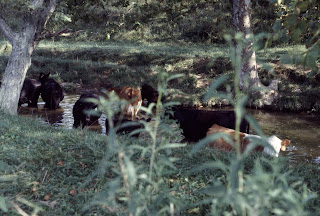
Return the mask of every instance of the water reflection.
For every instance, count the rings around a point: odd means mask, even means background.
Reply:
[[[80,96],[81,95],[66,95],[63,100],[60,104],[60,108],[56,110],[48,110],[43,108],[45,103],[41,100],[41,96],[39,99],[38,105],[38,109],[34,108],[30,108],[26,107],[27,104],[24,105],[20,107],[18,111],[19,115],[26,116],[33,116],[38,117],[43,120],[43,122],[49,123],[50,124],[54,126],[59,126],[64,127],[70,129],[73,127],[73,123],[74,121],[72,111],[74,103],[77,101]],[[106,119],[104,115],[102,115],[98,123],[96,123],[87,128],[87,129],[99,132],[105,134],[105,119]]]
[[[316,163],[320,163],[320,116],[314,116],[306,114],[287,113],[279,112],[271,112],[252,110],[247,111],[257,119],[263,131],[267,136],[273,134],[277,136],[282,139],[286,138],[291,140],[291,144],[288,148],[286,152],[283,152],[283,155],[287,155],[293,160],[298,161],[302,161]]]
[[[320,163],[320,116],[313,116],[306,114],[287,113],[279,112],[269,112],[257,110],[249,110],[247,112],[257,119],[264,133],[268,136],[273,134],[277,136],[281,139],[290,139],[291,143],[286,152],[281,153],[284,155],[289,156],[292,160],[311,163]],[[60,126],[71,129],[73,124],[73,120],[72,109],[74,104],[80,95],[66,95],[64,99],[60,104],[61,108],[54,111],[47,110],[43,108],[44,102],[40,101],[38,102],[39,109],[24,107],[23,105],[19,110],[19,114],[25,116],[38,116],[45,122],[49,123],[56,126]],[[97,123],[87,128],[96,131],[105,134],[105,117],[103,114]]]

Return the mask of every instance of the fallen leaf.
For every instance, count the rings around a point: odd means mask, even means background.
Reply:
[[[86,165],[81,162],[80,163],[80,164],[84,170],[86,167]]]
[[[51,198],[51,194],[50,193],[44,196],[44,200],[47,201]]]
[[[51,208],[52,209],[54,209],[55,205],[58,203],[57,200],[51,202],[47,201],[38,201],[41,203]]]
[[[199,213],[199,207],[195,208],[194,208],[188,211],[189,214],[195,213]]]
[[[107,209],[111,212],[115,212],[118,210],[116,208],[112,208],[108,206],[104,205],[102,207],[103,209]]]
[[[77,191],[73,189],[74,190],[72,190],[68,193],[72,196],[75,196],[77,193]]]

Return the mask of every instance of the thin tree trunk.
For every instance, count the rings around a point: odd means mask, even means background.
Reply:
[[[236,33],[241,32],[243,35],[243,44],[236,43],[236,52],[241,55],[241,70],[239,84],[240,89],[244,89],[249,88],[256,85],[260,85],[259,77],[257,71],[256,57],[255,53],[253,49],[253,33],[251,25],[251,9],[250,0],[233,0],[233,22]],[[249,86],[245,85],[247,78],[249,82]]]

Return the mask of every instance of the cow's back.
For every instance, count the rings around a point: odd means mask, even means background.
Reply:
[[[210,110],[202,110],[194,109],[180,108],[174,110],[174,114],[173,119],[177,119],[180,124],[180,126],[186,139],[192,141],[196,141],[205,137],[208,130],[213,124],[216,124],[231,129],[235,129],[235,123],[236,119],[234,111],[230,110],[218,110],[214,111]],[[249,129],[249,125],[247,121],[243,119],[240,126],[240,131],[246,133],[247,133]]]

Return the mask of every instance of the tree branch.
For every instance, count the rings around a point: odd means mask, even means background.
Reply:
[[[64,28],[66,29],[63,29],[57,32],[51,32],[48,30],[44,30],[42,34],[36,39],[39,41],[45,39],[51,38],[53,37],[62,36],[66,37],[71,36],[78,33],[83,32],[83,30],[79,30],[79,31],[72,32],[72,30],[68,28]]]
[[[30,7],[34,9],[38,9],[38,8],[42,7],[44,0],[32,0],[30,3]]]
[[[10,42],[12,45],[12,43],[14,39],[15,34],[12,29],[8,25],[2,16],[1,11],[0,14],[0,29]]]
[[[50,0],[49,4],[44,13],[43,14],[42,18],[44,23],[44,26],[43,24],[44,28],[55,10],[56,6],[57,0]]]
[[[34,18],[38,17],[37,20],[37,30],[35,40],[37,41],[41,40],[42,35],[43,35],[42,33],[47,23],[55,10],[57,2],[57,0],[50,0],[49,4],[45,7],[44,11],[43,9],[39,7],[33,16],[37,16]],[[42,2],[44,2],[40,0],[36,0],[34,1]]]

